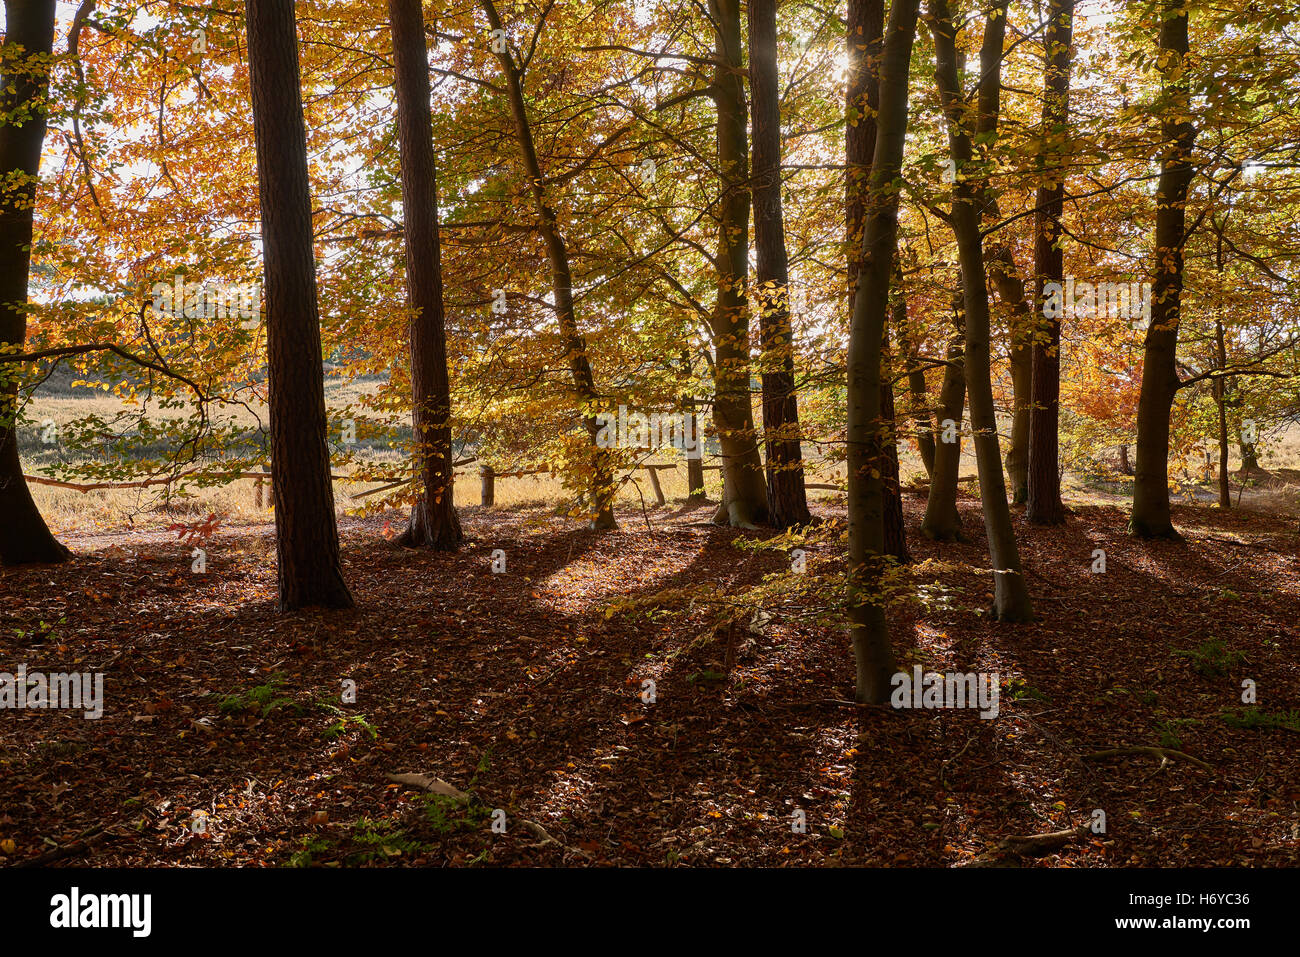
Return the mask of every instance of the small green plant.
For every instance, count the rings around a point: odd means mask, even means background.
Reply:
[[[395,827],[392,822],[361,817],[352,825],[352,839],[361,849],[349,855],[349,864],[362,864],[377,860],[400,856],[419,849],[420,843],[408,835],[405,830]]]
[[[1222,712],[1220,716],[1229,727],[1241,729],[1275,730],[1279,729],[1300,732],[1300,710],[1271,712],[1251,707],[1240,707],[1233,710]]]
[[[290,856],[288,866],[292,868],[305,868],[313,866],[315,855],[323,853],[331,849],[331,844],[327,839],[317,835],[309,835],[301,838],[301,848]]]
[[[1015,677],[1009,680],[1008,687],[1013,701],[1028,700],[1049,701],[1047,694],[1029,685],[1023,677]]]
[[[304,710],[291,696],[279,694],[287,679],[281,674],[277,673],[271,676],[266,683],[254,686],[242,692],[235,692],[222,696],[218,702],[218,709],[221,714],[238,714],[256,711],[263,718],[269,717],[272,713],[280,709],[286,709],[295,714],[302,714]]]
[[[327,740],[332,741],[337,739],[346,733],[350,728],[355,727],[369,735],[372,740],[377,740],[378,736],[377,729],[362,715],[348,715],[340,713],[339,717],[322,732],[322,736]]]
[[[57,638],[56,629],[66,625],[66,617],[62,617],[58,621],[51,623],[41,620],[35,629],[26,629],[14,628],[13,632],[20,645],[27,646],[33,646],[43,644],[49,641],[52,637]]]
[[[1200,723],[1197,719],[1183,718],[1174,718],[1166,720],[1158,721],[1156,726],[1159,734],[1159,746],[1168,749],[1181,750],[1183,746],[1181,735],[1184,729]]]
[[[706,669],[699,672],[693,673],[687,676],[687,681],[693,683],[714,682],[726,680],[727,674]]]
[[[439,834],[449,834],[458,831],[471,831],[480,830],[486,827],[492,816],[492,810],[473,797],[458,797],[436,794],[427,794],[422,796],[424,803],[424,817],[432,829]]]
[[[1173,651],[1174,656],[1188,659],[1192,670],[1203,677],[1210,678],[1221,678],[1229,676],[1232,669],[1246,660],[1244,653],[1228,648],[1221,639],[1209,639],[1195,648]]]

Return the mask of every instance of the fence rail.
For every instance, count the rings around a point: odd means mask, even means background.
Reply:
[[[146,488],[171,485],[185,478],[199,474],[199,469],[190,469],[175,475],[125,482],[79,483],[61,481],[43,476],[23,474],[28,483],[72,490],[85,494],[94,491]],[[492,506],[495,502],[495,484],[497,479],[522,477],[552,473],[549,467],[498,471],[486,464],[479,467],[481,506]],[[209,484],[224,485],[247,479],[254,480],[255,506],[263,506],[266,482],[271,478],[270,470],[217,473],[202,476]],[[396,476],[363,476],[331,474],[332,480],[359,483],[385,482],[378,487],[349,496],[353,501],[411,483],[413,478]],[[646,471],[658,506],[667,504],[658,473],[662,470],[677,470],[678,463],[644,463],[632,467],[620,481],[620,485],[630,481],[633,472]],[[805,489],[841,491],[843,487],[835,484],[805,483]],[[454,462],[454,467],[472,464],[476,457]],[[703,465],[703,471],[719,471],[722,465]],[[465,470],[457,474],[464,476],[472,473]]]

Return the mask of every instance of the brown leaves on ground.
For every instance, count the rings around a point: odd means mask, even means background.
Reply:
[[[464,510],[468,544],[456,555],[399,549],[383,540],[384,518],[342,523],[345,567],[357,610],[277,615],[270,529],[226,529],[208,543],[207,573],[193,574],[187,548],[162,536],[120,536],[68,565],[5,571],[0,619],[0,670],[106,671],[103,719],[53,711],[0,711],[0,861],[110,865],[561,865],[957,865],[1003,858],[1015,841],[1080,829],[1105,812],[1106,831],[1043,844],[1013,863],[1066,866],[1295,864],[1300,856],[1298,739],[1286,726],[1240,727],[1224,717],[1250,707],[1277,717],[1300,708],[1296,667],[1300,575],[1295,528],[1272,516],[1194,508],[1176,510],[1186,544],[1129,540],[1119,508],[1080,508],[1063,529],[1018,528],[1039,620],[1031,625],[997,625],[984,614],[991,591],[977,501],[960,503],[970,543],[937,546],[917,534],[922,502],[907,497],[910,544],[921,565],[912,582],[926,597],[893,608],[891,626],[901,669],[998,672],[1002,688],[999,717],[982,721],[974,711],[898,711],[852,707],[852,659],[843,633],[776,607],[762,629],[712,629],[703,619],[605,614],[610,602],[711,583],[734,594],[790,567],[783,552],[734,548],[739,532],[702,525],[700,511],[660,520],[652,534],[630,513],[619,532],[595,533],[549,521],[544,512]],[[1087,756],[1117,748],[1178,750],[1214,768],[1136,750],[1094,761]],[[1241,682],[1256,682],[1259,704],[1241,706]],[[507,551],[507,574],[491,573],[492,549]],[[808,560],[839,561],[829,545],[816,545]],[[1095,549],[1106,550],[1106,573],[1092,573]]]

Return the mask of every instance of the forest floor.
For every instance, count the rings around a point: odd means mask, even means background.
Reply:
[[[759,627],[712,631],[704,612],[610,614],[610,601],[713,582],[735,594],[791,567],[785,550],[737,548],[737,540],[771,536],[708,526],[711,508],[651,511],[627,510],[619,532],[589,533],[542,509],[462,510],[468,542],[456,555],[401,550],[385,541],[386,517],[342,520],[343,565],[358,606],[349,612],[276,613],[274,545],[269,525],[226,528],[208,543],[206,572],[191,571],[190,546],[164,535],[70,536],[76,562],[1,573],[0,671],[104,671],[103,718],[58,711],[0,711],[0,864],[187,865],[821,865],[952,866],[995,860],[1047,866],[1293,865],[1300,861],[1300,544],[1295,518],[1191,506],[1174,509],[1185,542],[1141,542],[1126,537],[1123,508],[1077,504],[1064,528],[1016,527],[1039,620],[1022,626],[989,620],[990,582],[978,501],[963,492],[961,510],[969,542],[939,546],[918,535],[924,499],[906,494],[912,594],[889,611],[900,669],[998,673],[1002,695],[995,719],[970,710],[891,710],[852,705],[853,660],[843,632],[787,597]],[[1001,839],[1092,825],[1100,809],[1106,822],[1036,858],[990,854]],[[805,544],[810,572],[838,561],[834,544]],[[1128,746],[1173,749],[1108,756],[1095,753]],[[1241,704],[1243,680],[1254,680],[1259,703]],[[495,548],[505,550],[505,574],[490,570]],[[344,680],[356,682],[355,704],[340,700]],[[1095,549],[1106,550],[1106,572],[1092,573]],[[823,517],[842,519],[842,507],[817,506]],[[654,681],[655,701],[642,702],[644,680]]]

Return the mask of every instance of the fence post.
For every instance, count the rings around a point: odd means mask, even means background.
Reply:
[[[657,470],[654,466],[649,466],[648,471],[651,485],[658,505],[662,506],[666,504],[666,500],[658,477]]]
[[[493,506],[495,497],[494,493],[495,475],[495,470],[490,466],[484,465],[480,467],[481,485],[481,506],[486,507]]]

